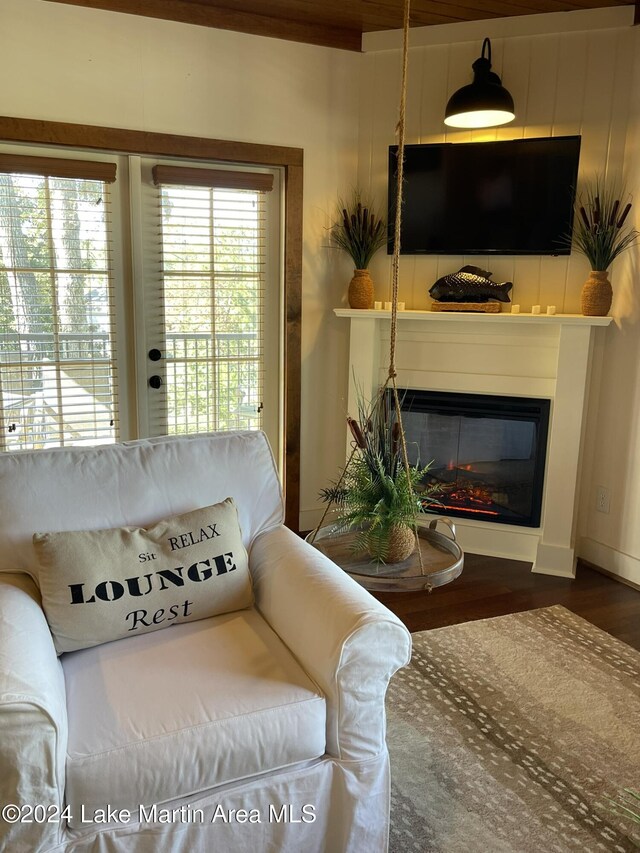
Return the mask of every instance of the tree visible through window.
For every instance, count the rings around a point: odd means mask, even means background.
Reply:
[[[260,428],[262,424],[264,345],[263,341],[264,257],[264,193],[250,189],[163,185],[160,189],[161,200],[163,309],[166,356],[166,414],[169,431],[173,433]]]
[[[109,187],[104,180],[4,172],[0,174],[0,423],[1,449],[34,449],[74,444],[93,444],[114,441],[117,433],[113,344],[112,300],[108,221]]]

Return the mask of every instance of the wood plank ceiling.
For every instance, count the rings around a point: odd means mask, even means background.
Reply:
[[[403,0],[47,0],[54,2],[126,13],[242,32],[356,51],[360,51],[362,33],[395,29],[402,27]],[[637,21],[640,0],[411,0],[411,26],[424,26],[523,15],[635,4]]]

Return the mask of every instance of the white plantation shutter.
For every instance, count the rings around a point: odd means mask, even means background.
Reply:
[[[114,287],[112,274],[109,184],[115,180],[115,164],[25,156],[1,155],[0,160],[0,450],[13,450],[112,442],[118,436],[114,327]]]
[[[265,375],[264,336],[266,193],[274,186],[271,174],[158,165],[152,169],[154,183],[158,186],[161,251],[161,288],[162,362],[159,368],[163,384],[155,392],[162,405],[155,408],[170,434],[202,432],[216,430],[262,428]]]

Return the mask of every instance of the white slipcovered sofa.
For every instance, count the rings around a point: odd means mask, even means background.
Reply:
[[[12,853],[47,851],[222,853],[293,851],[386,851],[389,809],[389,767],[385,736],[384,696],[390,676],[410,658],[411,639],[401,622],[321,554],[283,526],[282,499],[273,459],[264,435],[255,431],[148,440],[93,448],[74,448],[0,455],[0,807],[0,850]],[[235,498],[255,594],[255,607],[110,642],[57,656],[39,598],[32,538],[33,532],[101,529],[125,526],[147,527],[162,519],[228,498]]]

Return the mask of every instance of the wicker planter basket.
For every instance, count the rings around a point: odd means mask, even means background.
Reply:
[[[362,309],[369,309],[373,308],[374,302],[374,292],[373,283],[368,269],[356,269],[349,285],[348,296],[349,304],[351,308]]]
[[[416,545],[415,533],[413,529],[405,525],[399,524],[392,526],[389,532],[387,554],[386,552],[385,563],[390,564],[398,563],[407,559],[413,551]],[[369,553],[372,557],[376,558],[377,554],[373,548]]]
[[[582,314],[586,316],[607,316],[612,302],[612,287],[608,277],[607,271],[594,271],[592,270],[587,280],[583,286],[581,297],[581,306]]]

